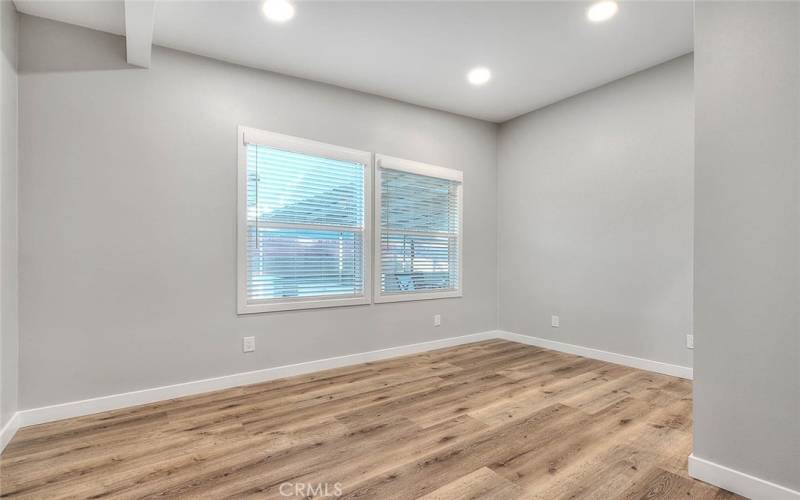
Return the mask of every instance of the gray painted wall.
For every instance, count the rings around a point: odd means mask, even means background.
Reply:
[[[691,366],[691,352],[685,348],[685,335],[691,332],[693,132],[692,55],[688,55],[529,114],[501,126],[498,145],[499,325],[504,330],[684,366]],[[551,328],[550,323],[553,314],[560,316],[560,328]]]
[[[18,397],[18,347],[17,280],[17,153],[18,121],[17,52],[17,13],[11,1],[0,1],[0,138],[0,232],[0,428],[9,421],[17,409]]]
[[[695,16],[696,160],[695,315],[697,332],[695,382],[694,455],[800,491],[800,240],[800,145],[800,4],[787,2],[698,2]]]
[[[692,56],[686,56],[514,120],[500,128],[498,151],[493,125],[393,101],[156,48],[151,71],[126,66],[123,39],[23,15],[21,30],[20,248],[22,408],[26,408],[492,329],[498,323],[505,330],[681,365],[692,365],[684,336],[691,331],[693,143]],[[695,370],[695,455],[790,487],[800,489],[800,360],[798,302],[800,287],[798,176],[800,128],[800,67],[800,44],[798,3],[698,3],[696,21],[697,154],[695,284],[698,364]],[[461,169],[465,171],[465,297],[461,299],[235,316],[235,128],[239,123]],[[0,274],[2,278],[0,422],[5,423],[16,405],[16,90],[14,25],[8,2],[2,2],[2,161]],[[256,335],[258,350],[250,356],[240,353],[243,335]],[[550,314],[561,315],[561,328],[549,328]],[[432,327],[434,313],[443,314],[443,327]],[[492,236],[497,221],[499,255]]]
[[[496,125],[338,88],[236,66],[156,47],[151,70],[129,68],[124,62],[125,47],[123,38],[21,15],[20,50],[20,311],[21,333],[20,405],[22,409],[489,330],[496,328]],[[464,170],[464,298],[236,316],[236,127],[240,124]],[[241,336],[255,335],[257,351],[248,355],[241,353]],[[432,327],[435,313],[442,314],[442,327]]]

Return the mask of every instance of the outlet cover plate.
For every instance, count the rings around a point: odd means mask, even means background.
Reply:
[[[255,351],[255,337],[251,336],[249,337],[243,337],[242,342],[242,346],[243,352],[247,353]]]

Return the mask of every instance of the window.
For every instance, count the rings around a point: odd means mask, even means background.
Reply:
[[[377,155],[376,204],[380,219],[376,222],[375,237],[375,251],[376,255],[375,278],[376,287],[375,302],[415,300],[461,296],[461,240],[462,172],[385,156]]]
[[[238,313],[245,313],[370,303],[370,246],[368,241],[370,216],[372,154],[364,152],[244,127],[239,127],[238,228]]]

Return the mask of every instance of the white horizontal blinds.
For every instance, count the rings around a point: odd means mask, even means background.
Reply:
[[[315,297],[349,297],[364,295],[363,247],[365,164],[286,151],[258,144],[247,144],[247,245],[246,294],[248,303]]]
[[[380,293],[389,294],[448,291],[459,289],[459,202],[458,195],[459,181],[426,176],[387,168],[380,168],[381,205],[380,234]]]

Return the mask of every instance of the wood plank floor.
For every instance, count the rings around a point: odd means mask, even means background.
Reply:
[[[29,427],[20,430],[0,458],[0,496],[32,498],[131,498],[154,497],[213,498],[273,498],[302,497],[459,499],[463,498],[534,499],[742,498],[688,477],[686,465],[691,448],[691,385],[689,381],[501,340],[492,340],[425,353]]]

